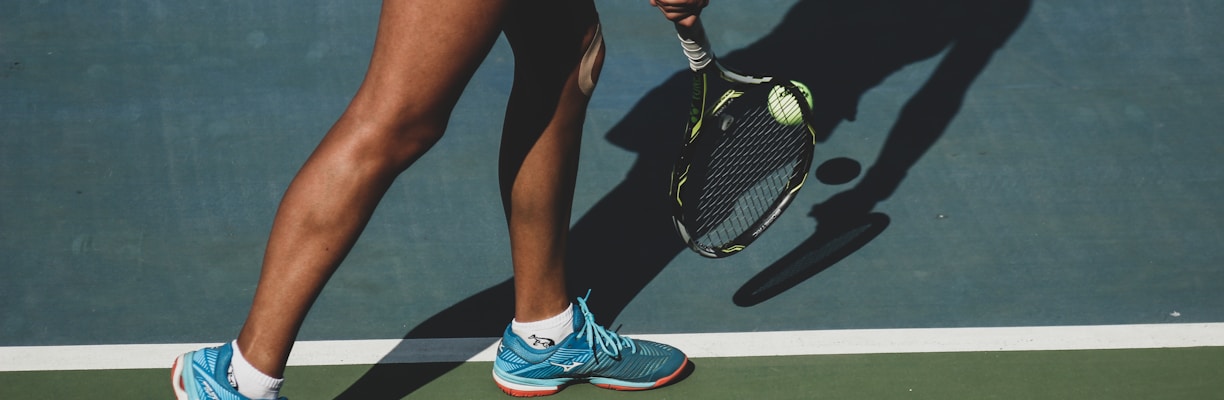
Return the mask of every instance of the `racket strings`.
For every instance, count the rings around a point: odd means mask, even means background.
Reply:
[[[694,240],[716,245],[730,242],[749,229],[774,208],[781,195],[791,189],[791,182],[796,173],[795,168],[802,163],[804,148],[802,141],[807,139],[802,125],[788,126],[777,122],[763,106],[746,111],[734,124],[710,154],[705,182],[698,199],[701,204],[695,221]]]

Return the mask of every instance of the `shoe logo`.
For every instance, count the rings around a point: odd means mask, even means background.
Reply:
[[[547,348],[551,347],[555,345],[555,340],[548,338],[539,337],[534,334],[527,338],[534,341],[532,346],[539,348]]]
[[[238,383],[234,374],[234,369],[232,363],[227,370],[227,379],[230,385],[236,390],[239,388]]]
[[[559,367],[563,369],[563,372],[568,372],[573,369],[584,364],[585,363],[573,361],[571,360],[570,364],[559,364],[554,362],[550,362],[551,365]]]

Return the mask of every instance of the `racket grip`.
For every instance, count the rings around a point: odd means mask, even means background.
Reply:
[[[710,45],[703,26],[700,19],[696,18],[691,26],[683,26],[676,22],[675,27],[685,54],[689,61],[690,68],[694,71],[699,71],[709,65],[713,60],[713,53],[710,49]]]

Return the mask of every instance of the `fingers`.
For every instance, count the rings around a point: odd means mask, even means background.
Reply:
[[[708,0],[650,0],[650,4],[661,10],[667,19],[687,27],[692,25],[703,8],[708,5]]]

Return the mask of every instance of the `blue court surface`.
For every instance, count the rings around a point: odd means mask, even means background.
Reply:
[[[903,347],[872,352],[871,341],[848,353],[1026,350],[994,343],[1082,326],[1106,336],[1081,348],[1217,347],[1224,336],[1224,49],[1224,3],[1212,0],[826,0],[716,1],[704,15],[712,41],[727,65],[804,81],[814,92],[820,136],[812,176],[792,208],[748,250],[727,259],[709,260],[687,250],[672,228],[665,197],[669,171],[687,115],[687,70],[672,28],[646,1],[598,1],[609,53],[589,111],[569,245],[573,294],[592,289],[591,307],[601,322],[627,333],[714,344],[707,356],[776,355],[721,347],[755,347],[752,333],[791,333],[820,355],[830,332],[862,332],[902,343],[910,332],[988,333],[979,347]],[[360,83],[372,45],[379,6],[315,1],[118,2],[68,3],[40,0],[8,4],[0,17],[0,359],[5,371],[103,368],[84,361],[41,368],[33,358],[89,346],[104,357],[123,347],[218,343],[236,336],[251,300],[270,223],[284,188]],[[300,340],[369,344],[360,364],[423,361],[405,353],[428,339],[457,338],[442,361],[476,361],[512,317],[509,248],[496,185],[497,148],[513,58],[503,39],[496,45],[460,100],[446,138],[393,185],[355,249],[320,298],[301,331]],[[1158,329],[1149,342],[1109,328]]]

